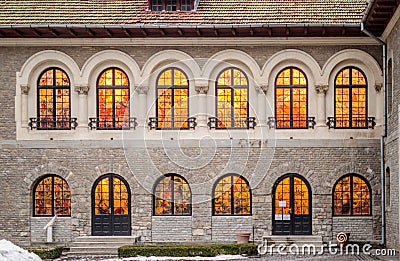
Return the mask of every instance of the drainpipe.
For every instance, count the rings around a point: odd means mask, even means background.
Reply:
[[[375,40],[382,45],[383,63],[383,85],[384,105],[383,103],[384,111],[384,125],[383,123],[384,130],[381,136],[380,142],[381,158],[380,156],[381,164],[381,204],[382,210],[381,208],[382,214],[382,236],[381,245],[385,246],[386,240],[386,213],[385,198],[386,194],[385,185],[385,172],[384,141],[387,136],[387,94],[386,96],[387,89],[386,82],[387,74],[386,70],[387,56],[387,44],[379,38],[374,35],[365,28],[365,22],[369,12],[374,2],[375,1],[371,0],[369,3],[361,23],[361,31],[367,35]]]

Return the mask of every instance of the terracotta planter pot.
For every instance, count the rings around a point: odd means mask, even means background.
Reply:
[[[251,234],[250,232],[238,232],[237,234],[236,232],[237,244],[244,244],[249,243],[249,239]]]

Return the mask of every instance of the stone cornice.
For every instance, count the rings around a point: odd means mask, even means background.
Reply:
[[[21,84],[20,86],[21,92],[23,95],[28,95],[30,88],[30,86],[25,84]]]
[[[204,84],[200,85],[196,85],[195,88],[196,92],[199,94],[207,94],[208,90],[209,90],[209,86]]]
[[[79,95],[87,95],[89,90],[89,87],[86,85],[76,85],[75,87],[75,91],[78,92]]]
[[[383,87],[383,83],[375,83],[375,89],[378,94],[382,89]]]
[[[329,86],[330,85],[324,84],[317,84],[315,85],[315,89],[318,95],[319,94],[326,94],[327,90],[328,92]]]
[[[139,86],[134,90],[140,95],[147,95],[149,88],[149,87],[145,85],[141,85]]]

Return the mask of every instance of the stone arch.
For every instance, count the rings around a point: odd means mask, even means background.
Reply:
[[[360,164],[356,164],[351,162],[350,163],[342,164],[330,171],[328,175],[327,174],[324,183],[323,181],[324,190],[331,194],[334,186],[337,181],[342,177],[347,174],[351,174],[352,173],[360,175],[367,180],[371,187],[373,196],[376,196],[380,190],[380,182],[379,178],[373,170],[368,166]]]
[[[348,65],[352,65],[360,67],[365,72],[370,79],[372,75],[373,82],[368,81],[373,84],[379,84],[383,82],[383,77],[381,68],[377,61],[369,54],[361,50],[355,49],[348,49],[337,52],[333,55],[327,60],[322,69],[322,74],[323,83],[328,83],[332,77],[335,77],[338,71],[343,67]]]
[[[138,86],[140,82],[140,69],[136,61],[132,57],[125,53],[117,50],[105,50],[95,54],[88,59],[82,67],[81,73],[82,79],[82,83],[89,83],[93,78],[97,79],[98,75],[95,73],[99,70],[101,71],[106,68],[115,66],[116,67],[120,67],[128,76],[131,86]]]
[[[249,78],[252,78],[255,83],[258,84],[260,83],[260,69],[256,61],[250,55],[243,51],[235,49],[228,49],[219,52],[210,57],[207,61],[203,67],[202,74],[202,78],[210,80],[215,80],[218,74],[222,71],[223,67],[230,67],[235,66],[245,71]]]
[[[66,180],[71,190],[71,194],[74,187],[73,184],[73,173],[65,167],[52,162],[38,166],[30,172],[24,177],[24,181],[26,184],[30,189],[31,190],[38,179],[39,179],[43,176],[49,174],[54,174],[59,176]]]
[[[297,67],[302,70],[307,76],[308,80],[314,83],[319,83],[321,80],[321,69],[316,60],[309,54],[303,51],[295,49],[287,49],[279,52],[270,57],[264,65],[261,70],[261,76],[264,82],[268,83],[270,87],[274,86],[275,79],[278,72],[284,68],[293,66]]]
[[[68,55],[62,52],[55,50],[44,50],[33,55],[24,63],[20,70],[17,74],[17,87],[16,91],[17,95],[21,95],[21,90],[19,87],[22,85],[27,85],[29,86],[36,83],[37,79],[42,71],[48,67],[59,67],[65,71],[68,75],[70,79],[71,83],[71,87],[79,81],[80,76],[80,72],[79,67],[75,61]]]
[[[182,51],[176,50],[163,50],[151,56],[146,62],[142,68],[140,74],[144,83],[149,82],[149,79],[152,73],[157,72],[157,74],[168,67],[176,67],[182,69],[187,75],[191,79],[199,78],[201,74],[201,70],[199,66],[195,60],[188,54]]]
[[[268,174],[263,182],[267,186],[265,189],[267,195],[271,195],[273,191],[273,187],[275,183],[278,179],[286,174],[290,174],[291,173],[299,175],[303,177],[310,185],[312,194],[319,193],[319,180],[315,177],[314,172],[309,167],[302,163],[298,162],[294,163],[295,162],[287,162],[279,165],[279,166],[270,169]]]

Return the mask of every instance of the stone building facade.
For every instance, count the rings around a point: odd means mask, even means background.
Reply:
[[[107,38],[49,37],[38,29],[36,37],[25,39],[23,34],[32,33],[20,29],[21,36],[13,37],[5,26],[0,28],[1,88],[0,134],[1,140],[0,154],[2,166],[0,201],[4,211],[0,211],[0,235],[22,245],[43,244],[47,241],[45,228],[55,215],[42,215],[37,211],[47,209],[36,204],[43,192],[38,188],[45,177],[57,177],[69,185],[68,215],[57,216],[53,225],[53,239],[55,243],[69,245],[78,237],[96,235],[97,201],[97,187],[105,177],[118,177],[129,192],[129,199],[123,198],[127,205],[127,234],[140,236],[143,242],[234,242],[236,232],[251,231],[254,241],[261,241],[263,236],[275,234],[300,234],[321,236],[324,242],[336,240],[336,233],[351,232],[351,240],[376,243],[382,240],[381,137],[384,127],[383,59],[381,45],[374,40],[361,34],[325,30],[335,35],[327,37],[321,28],[317,37],[257,37],[258,29],[254,29],[255,36],[240,37],[241,29],[229,31],[231,37],[215,35],[211,37],[171,37],[167,27],[162,38],[151,37],[151,29],[143,30],[149,38],[127,37],[115,38],[110,30]],[[110,130],[90,126],[90,118],[99,118],[99,76],[110,68],[117,68],[125,73],[129,81],[129,114],[136,119],[128,129]],[[38,100],[41,94],[39,86],[42,75],[49,67],[64,71],[69,80],[70,118],[76,118],[78,125],[70,129],[41,129],[34,125],[40,111]],[[195,118],[196,124],[188,129],[153,128],[150,122],[159,114],[158,88],[160,75],[171,68],[182,71],[187,77],[189,116]],[[214,128],[211,118],[218,117],[217,90],[220,74],[230,68],[239,69],[247,78],[247,118],[254,118],[255,126],[247,119],[246,128]],[[288,67],[300,71],[305,75],[307,120],[305,128],[279,128],[277,113],[277,79]],[[362,128],[339,128],[329,119],[336,116],[338,75],[347,68],[362,72],[366,94],[365,119]],[[396,115],[396,81],[393,80],[393,107],[390,117],[385,155],[390,178],[390,205],[387,209],[388,246],[399,241],[389,235],[398,229],[398,169]],[[155,192],[162,177],[171,174],[184,178],[190,188],[190,213],[183,215],[157,215]],[[236,193],[232,191],[231,214],[219,215],[216,209],[217,183],[230,175],[241,178],[249,189],[248,208],[244,213],[237,214],[233,208]],[[355,206],[357,191],[362,195],[360,212],[353,207],[345,212],[343,199],[338,214],[335,207],[337,194],[348,195],[338,187],[345,179],[349,179],[350,197]],[[397,28],[387,38],[394,69],[398,64],[396,50]],[[112,217],[108,221],[102,220],[100,226],[117,226],[116,204],[101,215]],[[288,198],[278,200],[277,192],[285,180],[292,182]],[[296,180],[302,182],[301,188],[306,197],[295,198]],[[291,207],[299,200],[306,211],[299,214]],[[304,230],[296,230],[295,218],[301,217]],[[207,1],[196,1],[199,9],[205,12]],[[177,27],[184,34],[190,34],[189,29]],[[298,26],[289,32],[296,34]],[[350,20],[342,23],[353,26]],[[107,185],[107,191],[116,189]],[[357,183],[363,188],[356,191]],[[51,203],[53,210],[58,203]],[[280,225],[289,229],[279,230]]]

